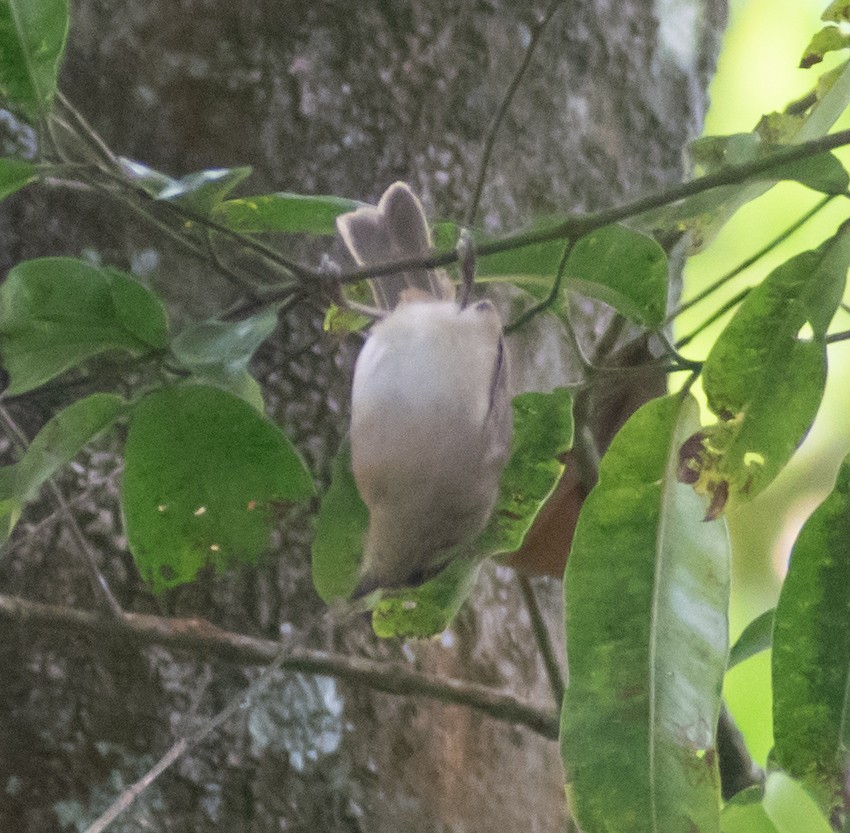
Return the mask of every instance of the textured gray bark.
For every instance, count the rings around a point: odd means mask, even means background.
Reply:
[[[410,181],[434,216],[464,216],[488,126],[519,62],[540,7],[495,0],[468,2],[302,2],[77,0],[62,82],[65,91],[116,152],[177,176],[205,167],[251,164],[253,193],[277,190],[339,194],[373,201],[394,178]],[[554,831],[564,829],[563,782],[557,744],[458,707],[394,697],[321,680],[282,675],[273,697],[181,761],[113,829],[125,831]],[[567,0],[551,21],[496,143],[479,218],[488,229],[514,228],[543,213],[601,208],[682,178],[682,148],[699,130],[725,12],[725,0]],[[0,830],[51,832],[95,813],[148,767],[179,734],[215,712],[258,671],[190,655],[0,626]],[[406,645],[377,642],[362,621],[341,623],[323,607],[310,585],[308,512],[286,517],[275,549],[259,569],[206,579],[156,600],[146,591],[124,549],[117,508],[118,440],[63,476],[61,485],[84,530],[99,554],[101,567],[126,609],[206,617],[223,627],[275,638],[282,633],[298,645],[383,657],[436,673],[488,683],[547,706],[551,699],[525,610],[509,570],[491,568],[445,639]],[[118,207],[86,195],[30,190],[0,207],[0,267],[42,254],[96,251],[104,261],[141,272],[170,300],[176,318],[214,314],[233,298],[231,290]],[[356,344],[338,344],[323,334],[315,312],[302,308],[290,313],[256,363],[270,411],[301,449],[323,483],[344,428],[350,372]],[[47,501],[29,512],[0,561],[0,589],[35,599],[92,607],[97,603],[61,518]],[[15,416],[32,433],[73,392],[58,390],[14,405]],[[552,628],[560,634],[560,587],[553,581],[537,585]],[[315,249],[297,253],[316,262]]]

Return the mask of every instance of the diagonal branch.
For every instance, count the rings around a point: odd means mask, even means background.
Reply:
[[[106,616],[61,605],[46,604],[0,593],[0,619],[28,629],[38,628],[79,635],[119,639],[123,644],[129,641],[139,645],[156,645],[189,650],[247,664],[266,664],[274,662],[280,653],[280,643],[221,629],[204,619],[169,618],[137,613],[123,613],[120,617]],[[558,738],[558,718],[556,714],[522,701],[511,695],[479,684],[425,674],[373,660],[321,651],[293,648],[281,662],[280,667],[287,670],[332,677],[394,695],[423,697],[475,709],[503,722],[522,725],[551,740]]]

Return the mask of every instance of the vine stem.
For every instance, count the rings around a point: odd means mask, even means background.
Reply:
[[[759,250],[719,278],[692,298],[681,304],[666,317],[662,326],[670,324],[675,318],[702,301],[709,297],[727,283],[755,264],[783,242],[829,204],[834,199],[834,195],[828,195],[818,202],[808,211],[775,237]]]
[[[467,225],[473,225],[479,208],[487,173],[499,131],[516,93],[526,73],[537,46],[546,27],[564,0],[553,0],[533,29],[521,63],[510,83],[501,101],[484,143],[482,154],[472,198],[466,218]]]

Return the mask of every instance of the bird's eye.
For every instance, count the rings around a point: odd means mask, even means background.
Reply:
[[[494,309],[493,303],[489,300],[481,300],[474,305],[474,309],[478,312],[482,312],[489,311]]]

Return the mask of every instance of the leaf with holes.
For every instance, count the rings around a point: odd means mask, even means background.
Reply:
[[[759,286],[752,290],[717,340],[703,367],[703,385],[711,408],[722,421],[699,432],[687,443],[687,460],[683,460],[684,475],[701,493],[742,498],[752,497],[762,491],[784,467],[806,435],[819,408],[826,377],[826,331],[843,294],[850,257],[850,226],[842,226],[836,235],[816,250],[801,253],[775,269]],[[714,500],[713,510],[722,511],[723,500]]]
[[[305,500],[313,496],[313,480],[296,450],[281,431],[243,400],[216,388],[197,384],[163,389],[148,395],[134,408],[126,446],[122,501],[129,546],[141,573],[155,591],[192,581],[201,569],[209,565],[220,571],[240,563],[254,563],[263,552],[280,505]]]
[[[560,389],[548,394],[528,393],[515,397],[512,403],[514,426],[511,454],[500,483],[500,495],[488,526],[468,548],[470,555],[456,558],[442,573],[420,587],[396,591],[377,601],[373,614],[373,627],[379,636],[432,636],[446,628],[474,587],[483,557],[511,551],[518,547],[540,508],[556,484],[563,468],[558,457],[572,445],[572,399],[568,391]],[[326,601],[350,596],[358,582],[363,541],[368,525],[368,511],[357,491],[350,463],[350,449],[345,445],[335,461],[330,488],[320,504],[313,546],[313,579],[318,593]]]

